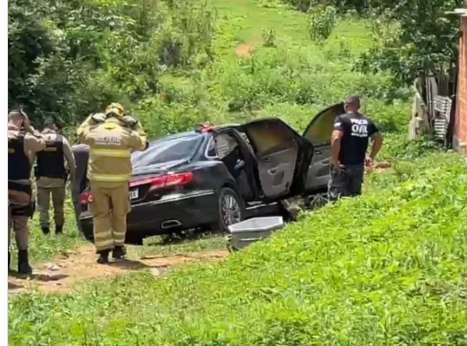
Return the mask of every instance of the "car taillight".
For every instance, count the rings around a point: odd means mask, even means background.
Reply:
[[[85,205],[92,201],[92,196],[90,192],[85,192],[80,195],[80,204]]]
[[[193,173],[191,172],[187,172],[187,173],[168,175],[166,180],[165,182],[165,186],[182,186],[187,184],[191,182],[193,178]]]
[[[159,177],[151,178],[135,181],[130,183],[130,187],[135,187],[145,185],[151,185],[151,190],[157,189],[165,187],[182,186],[189,184],[193,179],[193,172],[185,172],[187,173],[173,174]]]

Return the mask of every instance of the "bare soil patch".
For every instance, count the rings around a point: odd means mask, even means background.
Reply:
[[[123,274],[133,271],[148,269],[156,276],[161,274],[171,267],[179,266],[190,262],[201,261],[218,261],[227,257],[228,251],[207,251],[165,256],[144,256],[139,260],[128,259],[119,261],[112,261],[107,265],[100,265],[96,263],[97,256],[93,245],[87,245],[80,248],[78,252],[68,257],[59,257],[47,263],[39,264],[34,267],[34,273],[28,277],[17,275],[10,273],[8,280],[8,290],[9,294],[35,290],[41,292],[63,292],[70,291],[76,283],[86,280],[109,277]]]
[[[239,57],[249,57],[253,54],[254,50],[255,49],[253,45],[246,43],[239,45],[235,50],[235,54]]]

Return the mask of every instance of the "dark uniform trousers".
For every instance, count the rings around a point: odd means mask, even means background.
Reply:
[[[29,231],[28,226],[28,221],[33,211],[31,205],[25,206],[16,206],[9,203],[8,210],[8,246],[10,249],[11,239],[11,231],[13,230],[15,233],[15,237],[18,250],[28,250]]]
[[[52,196],[52,201],[54,212],[54,221],[56,226],[64,226],[64,206],[66,195],[65,186],[59,187],[44,187],[38,186],[37,191],[37,199],[38,209],[40,217],[39,218],[41,227],[49,227],[49,216],[50,200],[50,196]]]
[[[342,166],[339,172],[332,168],[331,169],[331,179],[329,183],[328,196],[330,201],[335,201],[341,197],[352,197],[357,196],[361,194],[362,187],[365,169],[363,163],[358,165],[348,165]]]

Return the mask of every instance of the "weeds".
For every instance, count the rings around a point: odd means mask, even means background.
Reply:
[[[263,28],[262,36],[263,40],[263,45],[266,47],[273,47],[277,44],[275,44],[276,40],[276,36],[274,28]]]

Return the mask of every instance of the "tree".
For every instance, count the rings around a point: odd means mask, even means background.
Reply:
[[[9,106],[23,106],[37,126],[45,117],[54,116],[60,119],[64,125],[74,125],[84,116],[103,107],[106,103],[117,100],[128,107],[147,97],[151,97],[158,92],[158,81],[163,71],[172,68],[183,68],[189,65],[201,54],[210,55],[213,26],[212,13],[204,0],[186,0],[182,1],[164,0],[10,0],[8,4],[9,8],[8,58],[9,82]]]
[[[390,71],[397,81],[406,84],[411,84],[416,77],[432,72],[437,75],[449,74],[452,65],[457,59],[460,26],[457,18],[450,17],[445,13],[465,4],[465,0],[404,0],[396,2],[392,0],[373,0],[370,4],[373,11],[373,31],[375,35],[375,45],[370,51],[363,55],[357,67],[365,72]]]

